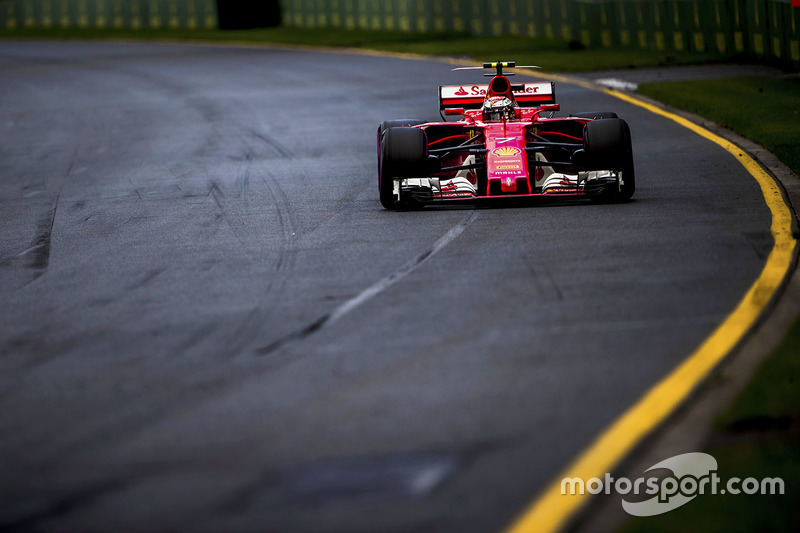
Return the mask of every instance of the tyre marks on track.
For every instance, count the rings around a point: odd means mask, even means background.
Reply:
[[[27,285],[45,274],[50,262],[52,235],[60,201],[65,182],[72,172],[80,149],[76,148],[72,153],[63,175],[56,177],[55,189],[56,191],[49,207],[44,207],[44,210],[37,220],[35,233],[29,247],[17,254],[9,257],[0,258],[0,267],[22,266],[36,272],[22,284]]]
[[[50,258],[51,242],[51,238],[58,205],[58,198],[57,196],[51,209],[46,212],[38,219],[36,232],[32,241],[31,246],[18,255],[16,259],[24,259],[24,266],[31,269],[37,270],[33,279],[40,277],[48,267]]]
[[[390,274],[343,303],[332,311],[320,317],[308,325],[265,346],[255,351],[258,356],[267,356],[293,345],[301,342],[323,328],[334,323],[404,278],[458,237],[478,218],[478,211],[471,211],[470,214],[450,229],[429,248],[412,259]]]
[[[281,157],[288,160],[296,159],[295,158],[291,151],[284,146],[274,138],[255,129],[249,129],[248,132],[255,138],[261,141],[273,150]]]
[[[214,202],[217,223],[223,223],[251,262],[268,265],[268,272],[263,278],[263,282],[253,289],[259,293],[251,308],[242,315],[240,323],[231,328],[223,344],[226,348],[221,355],[227,358],[245,350],[263,330],[263,324],[270,322],[273,315],[279,311],[277,305],[282,289],[292,274],[296,261],[295,236],[298,230],[291,199],[281,186],[280,177],[267,163],[273,158],[288,160],[294,159],[295,155],[275,141],[271,143],[268,136],[240,122],[232,122],[226,125],[228,139],[234,139],[238,147],[238,154],[228,158],[238,162],[234,180],[209,179],[207,197]],[[254,237],[254,231],[259,235],[262,230],[253,228],[253,223],[273,235],[269,239],[272,243],[267,245],[262,237]],[[259,206],[256,210],[250,208],[253,197]],[[269,151],[262,149],[262,143]]]

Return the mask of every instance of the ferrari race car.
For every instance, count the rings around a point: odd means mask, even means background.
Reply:
[[[630,127],[613,112],[583,112],[564,117],[553,117],[560,107],[556,102],[554,82],[512,84],[502,69],[518,68],[514,62],[492,62],[479,67],[465,67],[453,70],[490,69],[496,71],[483,75],[493,77],[488,85],[465,85],[443,86],[439,87],[439,100],[442,122],[427,122],[420,120],[390,120],[380,124],[377,134],[380,202],[388,210],[442,202],[517,197],[583,197],[602,202],[621,202],[629,200],[635,192],[635,180]],[[460,115],[460,120],[448,122],[445,116]]]

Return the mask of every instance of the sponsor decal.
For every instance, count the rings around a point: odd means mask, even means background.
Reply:
[[[492,151],[492,155],[499,157],[516,157],[521,153],[521,149],[514,147],[510,147],[506,146],[506,147],[497,148]]]
[[[449,193],[442,193],[441,196],[443,198],[459,198],[472,197],[476,196],[473,193],[469,192],[451,192]]]
[[[442,86],[442,94],[443,98],[470,97],[485,97],[488,91],[488,85],[475,85],[471,86]],[[514,90],[513,93],[515,96],[538,95],[547,95],[552,93],[550,83],[531,83],[525,84],[518,90]]]
[[[521,165],[515,164],[511,165],[498,165],[497,164],[496,169],[501,170],[520,170],[522,169]]]

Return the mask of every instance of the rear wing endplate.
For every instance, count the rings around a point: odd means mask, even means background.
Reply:
[[[449,108],[480,109],[484,102],[489,85],[449,85],[439,87],[439,93],[440,111]],[[540,106],[546,104],[552,104],[556,102],[555,95],[555,82],[539,82],[536,83],[512,84],[512,91],[515,99],[520,107],[527,108]]]

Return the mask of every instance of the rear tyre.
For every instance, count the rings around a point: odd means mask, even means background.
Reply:
[[[594,170],[611,170],[618,173],[618,179],[597,191],[591,198],[596,201],[617,203],[629,200],[635,192],[635,174],[630,129],[628,125],[624,120],[616,118],[608,118],[603,120],[597,120],[587,123],[584,130],[584,150],[586,159]]]
[[[380,145],[379,170],[379,195],[381,204],[387,209],[396,209],[402,207],[402,202],[394,193],[394,178],[417,178],[426,176],[427,150],[427,140],[424,130],[408,127],[390,127],[383,133]]]
[[[594,111],[590,112],[581,112],[570,115],[570,117],[578,118],[597,119],[618,118],[618,116],[615,112],[601,111]]]
[[[378,159],[380,162],[381,152],[380,154],[381,146],[381,142],[384,134],[387,129],[395,127],[410,127],[426,123],[426,121],[415,119],[396,119],[382,122],[379,126],[377,132]]]
[[[378,131],[378,135],[382,135],[387,129],[395,127],[408,127],[420,125],[427,122],[419,119],[396,119],[394,120],[385,121],[380,124]]]

